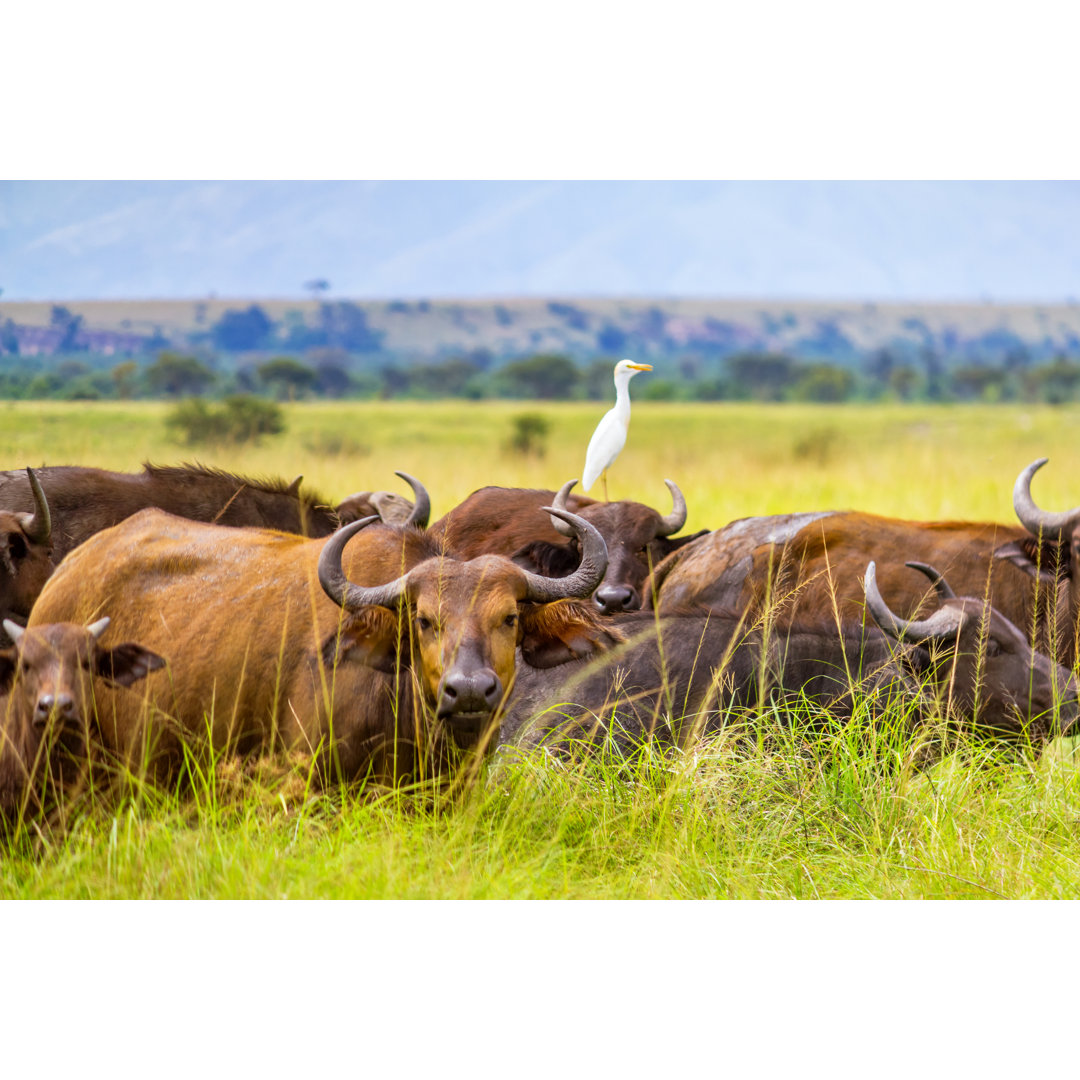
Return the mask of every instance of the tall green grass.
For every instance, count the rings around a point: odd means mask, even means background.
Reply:
[[[0,845],[0,897],[887,897],[1074,897],[1080,889],[1080,768],[1071,743],[1060,739],[1043,751],[999,745],[961,733],[938,761],[924,752],[933,730],[912,730],[901,702],[872,724],[857,709],[851,721],[824,724],[809,703],[764,708],[717,736],[672,752],[646,746],[628,755],[502,752],[452,789],[317,788],[305,759],[279,755],[250,762],[192,757],[180,783],[163,788],[131,776],[119,789],[78,795],[59,818],[28,817]],[[715,527],[745,514],[850,507],[919,518],[964,517],[1011,521],[1009,494],[1017,471],[1036,456],[1049,455],[1035,497],[1051,510],[1078,504],[1080,490],[1070,488],[1068,448],[1080,411],[1025,408],[788,407],[635,405],[628,447],[610,474],[612,496],[664,503],[663,476],[677,480],[691,505],[688,528]],[[546,458],[514,458],[503,449],[513,416],[531,404],[423,405],[393,403],[290,406],[288,434],[235,452],[213,451],[202,459],[241,472],[304,476],[333,500],[355,490],[394,486],[393,468],[412,472],[429,485],[437,516],[484,483],[553,487],[579,473],[587,439],[602,409],[586,405],[543,407],[553,426]],[[2,408],[6,465],[81,463],[133,470],[144,459],[170,463],[188,455],[165,437],[162,406],[77,404],[10,405]]]

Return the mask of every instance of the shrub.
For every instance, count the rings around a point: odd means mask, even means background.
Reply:
[[[546,439],[550,429],[550,423],[543,415],[536,413],[524,413],[512,418],[512,433],[507,445],[512,452],[525,456],[533,455],[542,458],[546,452]]]
[[[224,443],[238,444],[259,441],[263,436],[279,434],[285,431],[284,413],[277,404],[249,395],[235,395],[225,399],[219,406],[212,406],[198,397],[179,402],[166,418],[166,426],[185,445]]]

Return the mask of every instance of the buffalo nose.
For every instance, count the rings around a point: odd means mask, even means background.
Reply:
[[[487,668],[476,671],[457,671],[448,673],[442,683],[438,713],[443,716],[459,713],[485,712],[495,708],[500,701],[502,690],[500,681],[492,669]]]
[[[36,704],[34,714],[34,722],[39,725],[43,725],[54,711],[63,719],[70,719],[74,716],[75,704],[72,695],[67,693],[62,693],[57,695],[47,694],[41,695]]]
[[[635,610],[641,605],[636,590],[628,586],[602,586],[595,592],[595,601],[603,614],[612,614],[622,611]]]

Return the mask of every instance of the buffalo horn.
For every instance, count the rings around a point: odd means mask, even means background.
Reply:
[[[685,500],[678,486],[671,479],[665,479],[665,483],[671,493],[673,501],[673,509],[670,514],[661,518],[661,525],[657,532],[658,537],[668,537],[682,529],[686,522],[687,516],[687,508]]]
[[[579,482],[577,478],[564,484],[556,494],[552,504],[555,509],[566,512],[567,508],[566,503],[571,490]],[[552,515],[550,520],[554,529],[563,536],[573,538],[576,534],[574,528],[559,517]]]
[[[285,490],[285,494],[299,498],[300,487],[303,480],[303,474],[297,476],[293,479]]]
[[[318,566],[319,581],[327,595],[340,606],[349,611],[366,606],[379,606],[394,609],[404,589],[407,575],[384,585],[373,587],[363,587],[348,582],[342,567],[343,551],[348,541],[365,527],[381,520],[376,514],[351,523],[332,534],[325,544],[320,555]]]
[[[876,565],[872,560],[868,565],[864,581],[864,591],[868,607],[876,623],[888,635],[897,639],[903,637],[912,642],[936,641],[945,642],[955,639],[959,632],[965,617],[961,608],[941,608],[926,620],[906,620],[897,616],[888,608],[881,595],[876,582]]]
[[[49,541],[51,534],[51,518],[48,504],[41,486],[32,469],[26,469],[36,508],[33,514],[18,514],[20,523],[27,538],[33,543],[44,544]]]
[[[415,478],[401,471],[395,471],[395,475],[406,481],[412,489],[414,494],[414,507],[405,524],[421,529],[425,529],[429,522],[431,507],[429,495],[423,485]]]
[[[527,586],[526,600],[537,603],[545,603],[568,598],[581,598],[590,596],[602,580],[607,568],[607,550],[603,537],[593,526],[582,518],[567,511],[552,507],[542,507],[543,511],[560,518],[571,526],[581,545],[582,553],[580,565],[570,576],[559,578],[550,578],[522,570]]]
[[[922,573],[930,579],[937,594],[942,599],[955,599],[956,595],[946,581],[941,573],[928,564],[915,561],[909,561],[905,565]]]
[[[17,643],[25,633],[25,629],[16,623],[9,619],[4,619],[2,623],[3,628],[12,642]]]
[[[108,627],[111,621],[110,617],[106,616],[85,627],[95,640],[99,639]]]
[[[1030,490],[1031,481],[1034,474],[1048,462],[1048,458],[1041,458],[1032,463],[1020,473],[1014,486],[1013,497],[1014,509],[1020,522],[1035,536],[1041,535],[1048,539],[1061,539],[1063,532],[1080,516],[1080,508],[1064,512],[1052,513],[1042,511],[1033,501]]]

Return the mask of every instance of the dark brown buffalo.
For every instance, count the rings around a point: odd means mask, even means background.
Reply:
[[[259,480],[200,465],[157,466],[146,463],[141,473],[124,473],[83,466],[46,466],[35,470],[53,517],[53,545],[56,562],[91,535],[116,524],[140,510],[154,507],[179,516],[229,526],[262,527],[318,536],[327,536],[338,526],[333,510],[316,495],[300,491],[301,476],[289,483],[278,480]],[[33,510],[33,495],[24,469],[0,473],[0,509],[23,511]]]
[[[50,510],[40,484],[33,470],[26,469],[27,485],[30,492],[31,510],[27,512],[0,509],[0,617],[24,624],[36,599],[53,569],[54,561]]]
[[[1051,593],[1062,592],[1061,603],[1064,634],[1075,656],[1080,652],[1077,648],[1077,635],[1080,631],[1080,508],[1059,512],[1046,512],[1036,505],[1030,492],[1033,475],[1049,461],[1042,457],[1020,472],[1014,487],[1013,498],[1015,512],[1026,530],[1025,534],[998,549],[995,554],[1030,577],[1032,581]]]
[[[523,671],[502,725],[501,742],[524,746],[610,739],[623,749],[647,738],[685,746],[700,735],[720,730],[734,713],[792,694],[828,709],[833,717],[851,716],[855,690],[877,697],[878,709],[898,694],[907,699],[902,710],[913,722],[944,712],[959,726],[979,728],[1007,738],[1022,736],[1036,743],[1069,730],[1078,722],[1080,689],[1068,670],[1032,648],[1018,628],[978,598],[957,598],[933,568],[912,563],[912,569],[931,578],[938,607],[926,620],[909,622],[895,615],[879,594],[874,563],[870,563],[865,578],[865,601],[880,630],[861,621],[801,620],[754,628],[729,612],[685,611],[659,616],[645,612],[617,616],[613,621],[629,640],[597,659],[573,664],[553,672]]]
[[[1064,633],[1055,591],[997,553],[1029,535],[1021,527],[991,523],[907,521],[854,512],[823,512],[742,519],[696,540],[660,564],[646,586],[647,604],[664,614],[698,603],[717,610],[745,612],[750,623],[762,617],[792,619],[802,614],[858,621],[863,618],[864,600],[859,583],[863,567],[872,559],[882,567],[882,587],[897,612],[910,619],[933,606],[934,597],[923,576],[904,565],[911,560],[937,565],[963,596],[988,596],[1005,617],[1031,635],[1032,642],[1064,663],[1072,664],[1071,635]]]
[[[95,680],[114,687],[128,687],[167,663],[160,655],[131,642],[109,648],[99,643],[111,620],[105,616],[88,626],[65,623],[41,625],[25,630],[7,619],[4,628],[15,645],[0,651],[0,694],[5,695],[0,720],[0,813],[7,817],[25,810],[29,801],[40,809],[42,790],[70,781],[89,752],[97,722],[94,687]]]
[[[497,556],[461,561],[442,554],[439,543],[419,529],[361,521],[322,541],[266,530],[231,531],[149,510],[95,536],[70,554],[49,581],[29,622],[88,621],[107,608],[118,631],[170,656],[169,678],[148,683],[153,711],[148,715],[106,691],[101,734],[107,748],[128,759],[149,744],[154,759],[168,768],[184,743],[247,752],[282,745],[312,752],[323,776],[399,778],[440,772],[452,743],[467,746],[485,738],[495,709],[513,683],[517,645],[530,665],[551,666],[605,647],[615,639],[591,610],[571,598],[590,595],[606,568],[603,538],[585,521],[562,513],[578,532],[585,552],[578,572],[562,580],[533,575]]]
[[[569,529],[553,516],[548,520],[536,514],[536,509],[547,504],[579,514],[601,533],[608,548],[608,569],[594,599],[604,615],[640,607],[642,586],[653,565],[703,533],[671,538],[685,523],[688,511],[682,494],[672,480],[665,480],[673,499],[673,511],[666,516],[643,504],[627,501],[605,503],[570,493],[577,480],[568,482],[558,493],[540,489],[511,489],[495,487],[481,488],[431,526],[431,532],[463,559],[483,554],[499,554],[534,572],[557,576],[573,573],[580,560],[580,550]]]

